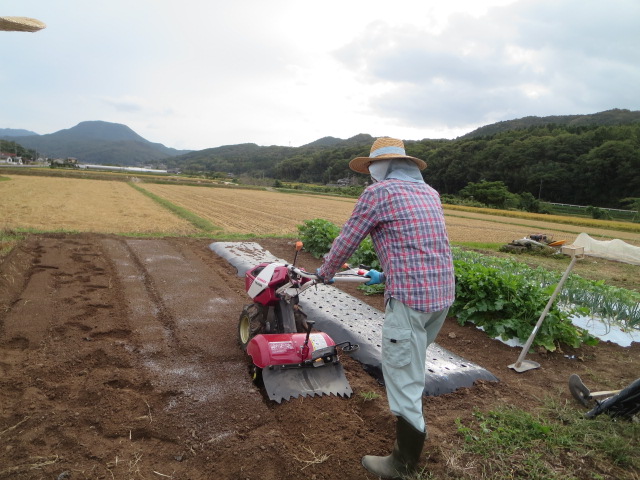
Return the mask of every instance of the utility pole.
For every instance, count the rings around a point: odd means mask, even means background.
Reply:
[[[538,200],[542,199],[541,198],[541,193],[542,185],[543,181],[541,177],[540,181],[539,190]]]

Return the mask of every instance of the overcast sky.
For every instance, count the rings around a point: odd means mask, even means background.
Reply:
[[[300,146],[326,136],[346,138],[362,133],[413,140],[428,138],[455,138],[488,123],[528,116],[587,114],[615,108],[640,110],[640,0],[369,0],[313,1],[297,0],[106,0],[5,0],[0,3],[0,16],[26,16],[42,20],[48,27],[36,33],[0,32],[0,128],[21,128],[45,134],[72,127],[84,120],[99,120],[125,124],[149,141],[180,149],[198,149],[242,143]]]

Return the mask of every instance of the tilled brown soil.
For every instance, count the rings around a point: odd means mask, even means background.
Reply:
[[[394,425],[384,397],[384,389],[354,361],[343,355],[347,376],[355,393],[352,398],[321,397],[298,399],[278,405],[268,402],[248,377],[248,361],[236,341],[237,318],[248,298],[234,268],[208,249],[209,241],[193,239],[145,239],[85,234],[29,236],[0,264],[0,478],[25,479],[250,479],[275,480],[298,479],[372,479],[359,464],[363,454],[387,454],[394,438]],[[485,383],[442,396],[425,398],[425,411],[430,435],[422,461],[438,478],[471,477],[476,466],[460,453],[455,419],[469,419],[474,408],[485,410],[505,404],[533,410],[548,396],[575,404],[566,388],[570,373],[578,373],[592,390],[618,389],[630,384],[640,370],[640,344],[627,348],[607,343],[574,351],[532,355],[543,367],[519,375],[508,367],[521,351],[492,340],[474,327],[461,327],[450,318],[437,340],[440,345],[496,374],[501,382]],[[294,250],[290,240],[261,240],[257,241],[278,258],[291,259]],[[352,286],[344,289],[381,310],[382,298],[365,297]],[[317,260],[303,252],[298,263],[310,270],[320,265]],[[584,479],[600,468],[584,458]],[[601,472],[602,478],[629,478],[624,471]],[[367,402],[361,393],[379,393],[381,397]]]

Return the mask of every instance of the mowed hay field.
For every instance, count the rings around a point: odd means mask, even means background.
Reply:
[[[32,229],[44,231],[73,231],[101,233],[183,235],[205,234],[219,236],[230,235],[297,236],[297,226],[310,219],[322,218],[340,226],[350,217],[356,199],[316,195],[294,194],[236,187],[217,187],[140,183],[136,183],[137,190],[125,181],[77,179],[55,177],[10,175],[6,181],[0,181],[0,229]],[[594,222],[594,227],[575,226],[547,221],[474,213],[444,207],[450,239],[455,243],[477,242],[490,243],[506,243],[533,233],[553,234],[554,239],[572,242],[579,233],[586,232],[598,239],[618,238],[635,245],[640,245],[640,233],[620,232],[605,228],[607,222]],[[140,188],[181,209],[208,221],[218,229],[212,231],[203,231],[138,190]]]
[[[250,233],[269,235],[289,235],[297,233],[297,226],[305,220],[322,218],[341,226],[350,215],[356,200],[348,198],[311,195],[287,194],[273,191],[233,188],[219,188],[154,184],[143,184],[142,188],[196,214],[229,233],[245,234]]]
[[[602,240],[620,239],[632,245],[640,246],[640,233],[621,231],[610,228],[604,228],[607,222],[593,220],[589,222],[597,226],[569,225],[558,222],[533,219],[511,217],[489,214],[481,214],[449,209],[445,206],[444,211],[449,235],[453,242],[472,242],[507,243],[515,239],[520,239],[534,233],[543,233],[551,237],[555,240],[566,240],[569,245],[580,233],[585,232],[595,239]]]
[[[0,181],[0,229],[31,229],[49,231],[74,231],[104,233],[162,233],[179,235],[196,233],[198,230],[187,221],[178,217],[149,198],[138,192],[125,182],[115,181],[15,175],[17,176],[4,176],[10,180]]]
[[[296,235],[298,225],[308,219],[323,218],[341,227],[349,217],[355,204],[356,199],[316,195],[288,194],[272,191],[235,188],[214,188],[157,184],[142,184],[142,188],[206,219],[228,233],[271,235]],[[554,239],[572,242],[579,233],[586,231],[595,238],[603,239],[620,238],[632,244],[640,245],[640,233],[619,232],[604,228],[568,225],[540,220],[532,220],[466,212],[444,208],[451,242],[472,242],[505,243],[524,237],[532,233],[544,232],[553,235]]]

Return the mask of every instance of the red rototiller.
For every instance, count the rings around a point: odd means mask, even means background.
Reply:
[[[299,306],[298,296],[321,281],[318,276],[295,266],[298,253],[302,248],[302,242],[297,242],[295,258],[292,264],[274,263],[261,263],[247,271],[245,275],[245,289],[254,302],[244,307],[239,319],[238,328],[238,341],[252,360],[250,370],[255,382],[264,385],[268,398],[280,403],[293,397],[329,394],[348,397],[353,393],[346,378],[338,354],[339,349],[345,353],[353,353],[360,347],[350,342],[336,343],[326,332],[312,332],[315,322],[309,319]],[[346,281],[365,283],[370,280],[362,270],[338,273],[333,280],[337,282]]]

